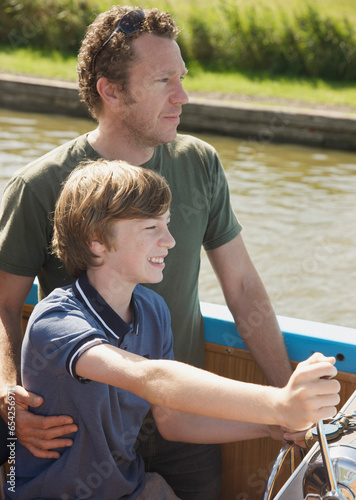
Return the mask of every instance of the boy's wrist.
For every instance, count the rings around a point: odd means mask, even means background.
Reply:
[[[288,426],[286,412],[287,414],[288,397],[286,388],[272,388],[271,399],[271,406],[273,409],[273,420],[272,425],[280,427],[284,427]]]

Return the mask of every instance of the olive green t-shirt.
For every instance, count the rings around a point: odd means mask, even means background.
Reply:
[[[164,272],[164,277],[161,283],[148,286],[163,296],[171,312],[175,359],[202,367],[204,356],[202,319],[199,306],[198,281],[201,247],[211,250],[228,242],[238,235],[241,228],[231,208],[227,183],[222,166],[214,148],[202,141],[187,135],[178,135],[173,142],[157,147],[151,160],[142,166],[158,172],[166,178],[172,191],[171,217],[170,230],[176,241],[175,247],[169,251]],[[5,188],[0,215],[0,270],[17,275],[31,277],[39,276],[39,299],[49,294],[54,288],[71,283],[72,279],[68,276],[59,260],[51,254],[49,249],[53,230],[52,219],[56,200],[62,184],[70,173],[80,162],[98,159],[98,155],[84,135],[55,149],[17,172]]]

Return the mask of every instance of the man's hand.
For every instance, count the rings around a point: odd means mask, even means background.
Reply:
[[[292,441],[296,444],[302,448],[306,448],[305,437],[307,431],[306,430],[302,431],[295,431],[291,429],[282,428],[283,434],[283,438],[288,441]]]
[[[303,448],[306,448],[305,437],[306,431],[296,431],[292,429],[284,428],[279,426],[273,425],[268,425],[268,432],[271,439],[282,441],[290,441]]]
[[[269,435],[270,438],[275,440],[282,441],[283,441],[284,437],[283,436],[283,431],[281,427],[277,425],[267,425],[267,427]]]
[[[319,353],[316,353],[305,361],[298,364],[287,385],[282,391],[281,410],[282,426],[297,431],[304,431],[321,419],[331,418],[336,415],[337,411],[336,405],[340,402],[339,392],[340,388],[340,383],[336,380],[330,380],[338,373],[334,366],[335,358],[331,357],[326,357]]]
[[[73,442],[71,439],[61,437],[77,431],[78,427],[73,423],[73,419],[68,416],[43,416],[35,415],[29,411],[29,406],[34,407],[39,407],[43,402],[42,398],[32,393],[27,392],[22,386],[17,386],[10,390],[15,394],[16,402],[16,435],[21,444],[27,448],[34,456],[42,458],[59,458],[60,453],[56,451],[49,451],[57,448],[68,447],[72,446]]]

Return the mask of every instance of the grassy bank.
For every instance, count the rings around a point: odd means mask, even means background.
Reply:
[[[237,101],[252,98],[256,101],[262,103],[280,99],[296,101],[302,101],[310,105],[314,104],[352,107],[356,108],[356,84],[351,82],[328,81],[316,78],[289,77],[279,76],[261,72],[218,72],[210,72],[194,65],[190,68],[188,64],[189,72],[184,82],[185,89],[189,92],[198,92],[220,96]],[[55,51],[48,52],[30,48],[21,48],[15,49],[0,46],[0,68],[3,72],[24,74],[32,76],[76,82],[76,56]]]
[[[353,0],[315,0],[312,7],[299,0],[289,0],[287,12],[280,0],[259,0],[230,1],[212,0],[207,7],[205,0],[196,0],[193,5],[187,0],[172,3],[168,0],[148,1],[143,7],[157,6],[172,13],[182,30],[180,38],[181,49],[189,69],[185,84],[186,90],[210,93],[237,94],[256,98],[291,99],[314,103],[325,103],[346,106],[355,106],[356,74],[356,11]],[[75,81],[76,53],[87,26],[94,18],[96,14],[109,8],[113,0],[49,0],[44,4],[42,0],[3,0],[0,9],[0,70]]]

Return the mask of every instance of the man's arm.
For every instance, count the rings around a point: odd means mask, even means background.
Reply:
[[[262,282],[249,256],[241,236],[239,235],[226,244],[206,253],[216,274],[223,291],[227,305],[233,316],[238,330],[245,344],[264,373],[269,383],[276,386],[283,387],[287,382],[292,372],[291,366],[281,332],[269,298]]]
[[[152,405],[152,413],[158,429],[160,433],[166,440],[182,442],[206,444],[213,444],[228,443],[265,437],[269,437],[276,440],[287,440],[292,441],[302,447],[306,447],[305,442],[305,435],[306,431],[294,431],[290,429],[285,429],[279,426],[229,420],[204,417],[179,411]]]
[[[1,364],[2,368],[1,373],[1,381],[4,387],[11,386],[15,386],[20,379],[20,361],[22,337],[22,312],[24,303],[33,283],[33,278],[13,275],[0,270],[0,348]]]
[[[152,413],[159,431],[163,438],[167,440],[191,443],[212,444],[228,443],[233,442],[265,437],[272,437],[275,439],[283,440],[283,432],[280,427],[269,426],[265,424],[259,424],[221,419],[205,417],[163,407],[152,405]]]
[[[15,387],[20,381],[20,366],[22,335],[22,312],[24,303],[33,283],[33,278],[13,275],[0,270],[0,364],[1,368],[0,379],[0,412],[3,419],[7,423],[7,393],[9,386],[16,397],[16,434],[20,442],[25,446],[36,456],[44,458],[58,458],[59,452],[46,451],[54,448],[71,445],[73,441],[66,439],[51,439],[76,431],[77,427],[72,425],[73,421],[69,416],[51,417],[36,416],[28,411],[28,406],[36,407],[42,405],[42,398],[26,391],[21,387]]]

